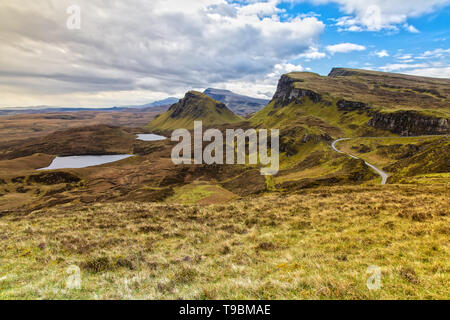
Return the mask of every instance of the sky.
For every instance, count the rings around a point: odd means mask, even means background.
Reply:
[[[231,0],[120,0],[1,0],[0,8],[0,107],[58,106],[63,107],[105,107],[143,104],[173,96],[181,98],[188,90],[203,90],[209,87],[228,89],[241,94],[270,99],[282,74],[294,71],[307,71],[327,75],[333,67],[357,68],[425,76],[450,78],[450,0],[249,0],[245,1]]]

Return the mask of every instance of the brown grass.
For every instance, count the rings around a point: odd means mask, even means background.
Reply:
[[[0,250],[2,257],[0,268],[0,299],[36,299],[40,298],[85,299],[303,299],[447,299],[450,285],[449,244],[449,191],[447,186],[407,186],[394,185],[365,187],[331,187],[305,191],[301,194],[274,194],[211,206],[140,203],[129,202],[106,204],[99,203],[84,207],[69,205],[33,212],[27,215],[9,214],[0,218]],[[372,292],[366,287],[367,269],[372,264],[382,269],[382,289]],[[71,264],[81,268],[82,287],[79,291],[66,289],[67,269]]]

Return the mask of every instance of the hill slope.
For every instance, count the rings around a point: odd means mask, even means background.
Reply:
[[[237,94],[228,90],[224,90],[211,88],[207,88],[203,93],[207,95],[212,98],[225,104],[235,113],[243,116],[257,112],[268,104],[271,100],[260,99]]]
[[[273,99],[269,105],[252,117],[251,122],[255,125],[284,126],[307,116],[317,118],[342,131],[340,135],[350,136],[373,135],[381,130],[404,135],[445,134],[450,132],[450,80],[419,77],[370,71],[349,69],[333,69],[328,77],[306,72],[295,72],[282,76]]]
[[[148,127],[153,130],[171,130],[180,128],[193,129],[194,121],[203,121],[205,126],[210,126],[228,124],[241,122],[243,119],[236,115],[223,104],[202,93],[194,91],[190,91],[177,103],[172,105],[167,112],[162,114],[149,123]]]
[[[350,158],[334,154],[329,147],[333,140],[344,137],[393,137],[397,134],[407,136],[445,134],[450,133],[450,105],[448,79],[435,79],[351,69],[333,69],[329,76],[325,77],[310,72],[294,72],[281,77],[277,90],[271,102],[263,109],[250,118],[250,123],[255,127],[280,129],[281,171],[275,179],[275,185],[279,188],[296,188],[307,182],[308,178],[324,179],[328,177],[336,182],[352,173],[350,169],[356,165],[348,162]],[[358,181],[370,180],[369,176],[362,176],[363,168],[357,172]],[[437,145],[436,150],[446,151]],[[398,164],[402,169],[406,164]],[[429,172],[435,172],[434,166]]]

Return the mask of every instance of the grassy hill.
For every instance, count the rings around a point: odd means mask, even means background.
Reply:
[[[203,121],[204,126],[211,126],[237,123],[243,121],[242,117],[237,116],[222,103],[217,101],[202,93],[194,91],[190,91],[177,103],[172,105],[167,112],[162,114],[149,123],[148,128],[157,131],[173,130],[180,128],[193,129],[194,125],[194,121]]]
[[[353,69],[335,68],[330,73],[328,77],[322,77],[312,73],[292,73],[288,75],[294,79],[299,80],[295,85],[302,88],[312,90],[319,93],[352,101],[357,101],[362,102],[375,109],[381,109],[385,111],[410,110],[415,110],[437,116],[450,115],[450,79],[432,78],[374,71]]]
[[[273,100],[246,123],[220,103],[198,92],[191,92],[146,127],[154,131],[165,131],[181,128],[192,129],[194,120],[203,120],[205,126],[280,129],[281,166],[278,176],[264,178],[256,166],[187,165],[177,166],[171,161],[171,151],[175,143],[170,141],[137,141],[135,134],[141,130],[107,126],[92,126],[61,131],[19,142],[4,142],[0,147],[0,225],[2,261],[0,265],[0,299],[330,299],[445,299],[448,295],[449,218],[448,203],[449,159],[449,140],[447,136],[399,137],[398,133],[412,134],[429,130],[446,130],[447,105],[430,104],[423,108],[413,102],[402,105],[402,94],[398,94],[399,107],[383,103],[389,99],[381,95],[375,103],[365,99],[376,94],[367,89],[380,74],[337,68],[328,78],[308,73],[296,73],[283,76]],[[47,166],[56,155],[132,153],[136,156],[117,162],[94,167],[36,172],[36,168]],[[338,137],[355,137],[340,143],[339,148],[374,164],[391,174],[388,185],[380,186],[380,178],[362,161],[333,151],[329,144]],[[369,266],[378,266],[382,272],[382,290],[371,291],[366,286]],[[72,290],[66,287],[69,272],[74,266],[81,271],[81,288]],[[430,83],[442,98],[449,90],[421,77],[416,84]],[[398,83],[412,83],[415,78],[399,76]],[[397,76],[386,74],[386,84]]]
[[[450,133],[450,92],[450,79],[437,79],[352,69],[333,69],[329,76],[325,77],[309,72],[294,72],[281,77],[277,90],[271,102],[248,121],[256,128],[280,128],[281,164],[282,170],[274,183],[279,187],[309,184],[308,180],[315,177],[322,180],[326,177],[341,181],[348,181],[347,176],[353,174],[351,170],[341,170],[352,166],[348,161],[330,151],[330,143],[335,139],[345,137],[385,137],[446,134]],[[434,147],[433,152],[445,154],[445,145],[439,144]],[[411,165],[404,161],[399,163],[396,172],[404,172],[403,167]],[[448,155],[438,162],[445,162]],[[430,169],[427,173],[434,171]],[[363,171],[359,170],[358,175]]]
[[[2,263],[0,265],[0,299],[283,299],[448,299],[449,278],[448,274],[449,236],[448,189],[444,186],[394,186],[350,187],[328,187],[280,196],[275,194],[245,200],[231,200],[219,205],[183,205],[134,202],[99,203],[88,205],[61,206],[20,216],[13,214],[0,217]],[[382,290],[369,291],[365,284],[370,275],[365,272],[372,264],[382,269]],[[82,280],[80,291],[66,288],[68,266],[79,266]]]
[[[273,99],[268,106],[251,118],[251,122],[255,125],[274,126],[283,126],[308,116],[318,117],[329,125],[341,130],[340,134],[347,136],[356,136],[382,134],[373,129],[389,130],[394,133],[410,135],[425,133],[439,133],[444,134],[450,132],[449,118],[450,114],[450,80],[419,77],[362,70],[346,69],[333,69],[329,76],[325,77],[310,72],[294,72],[283,76],[280,80],[277,91]]]

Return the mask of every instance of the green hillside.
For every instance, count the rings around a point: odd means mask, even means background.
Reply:
[[[352,69],[333,69],[329,76],[325,77],[309,72],[295,72],[282,76],[272,101],[249,120],[252,126],[259,128],[280,128],[281,170],[275,181],[277,187],[284,187],[298,181],[328,176],[334,179],[343,179],[352,172],[352,168],[355,164],[348,163],[350,158],[334,153],[330,147],[332,141],[339,138],[412,136],[433,135],[444,135],[450,133],[449,121],[450,107],[449,91],[446,85],[450,83],[449,79],[437,79]],[[399,163],[395,171],[399,172],[410,165]],[[436,171],[430,168],[427,173]],[[370,177],[357,177],[363,180]],[[438,145],[435,149],[443,151]]]
[[[243,119],[236,115],[223,104],[202,93],[194,91],[190,91],[177,103],[171,106],[169,110],[157,117],[149,123],[148,127],[149,129],[159,131],[172,130],[180,128],[193,129],[194,125],[194,121],[203,121],[204,126],[211,127],[211,126],[236,123],[243,121]]]
[[[333,69],[329,76],[324,77],[310,72],[295,72],[282,76],[279,82],[277,90],[272,100],[267,107],[255,114],[249,121],[255,126],[276,127],[281,129],[294,125],[299,125],[315,133],[327,133],[333,137],[382,136],[394,134],[410,136],[432,134],[450,134],[450,80],[419,77],[405,75],[353,69]]]
[[[362,102],[368,105],[373,109],[378,110],[390,111],[407,110],[415,110],[432,115],[440,116],[445,115],[450,116],[450,79],[446,79],[422,77],[399,74],[356,69],[338,68],[334,68],[328,76],[324,77],[313,73],[297,72],[290,73],[289,77],[296,80],[295,87],[312,90],[320,94],[345,100]]]

